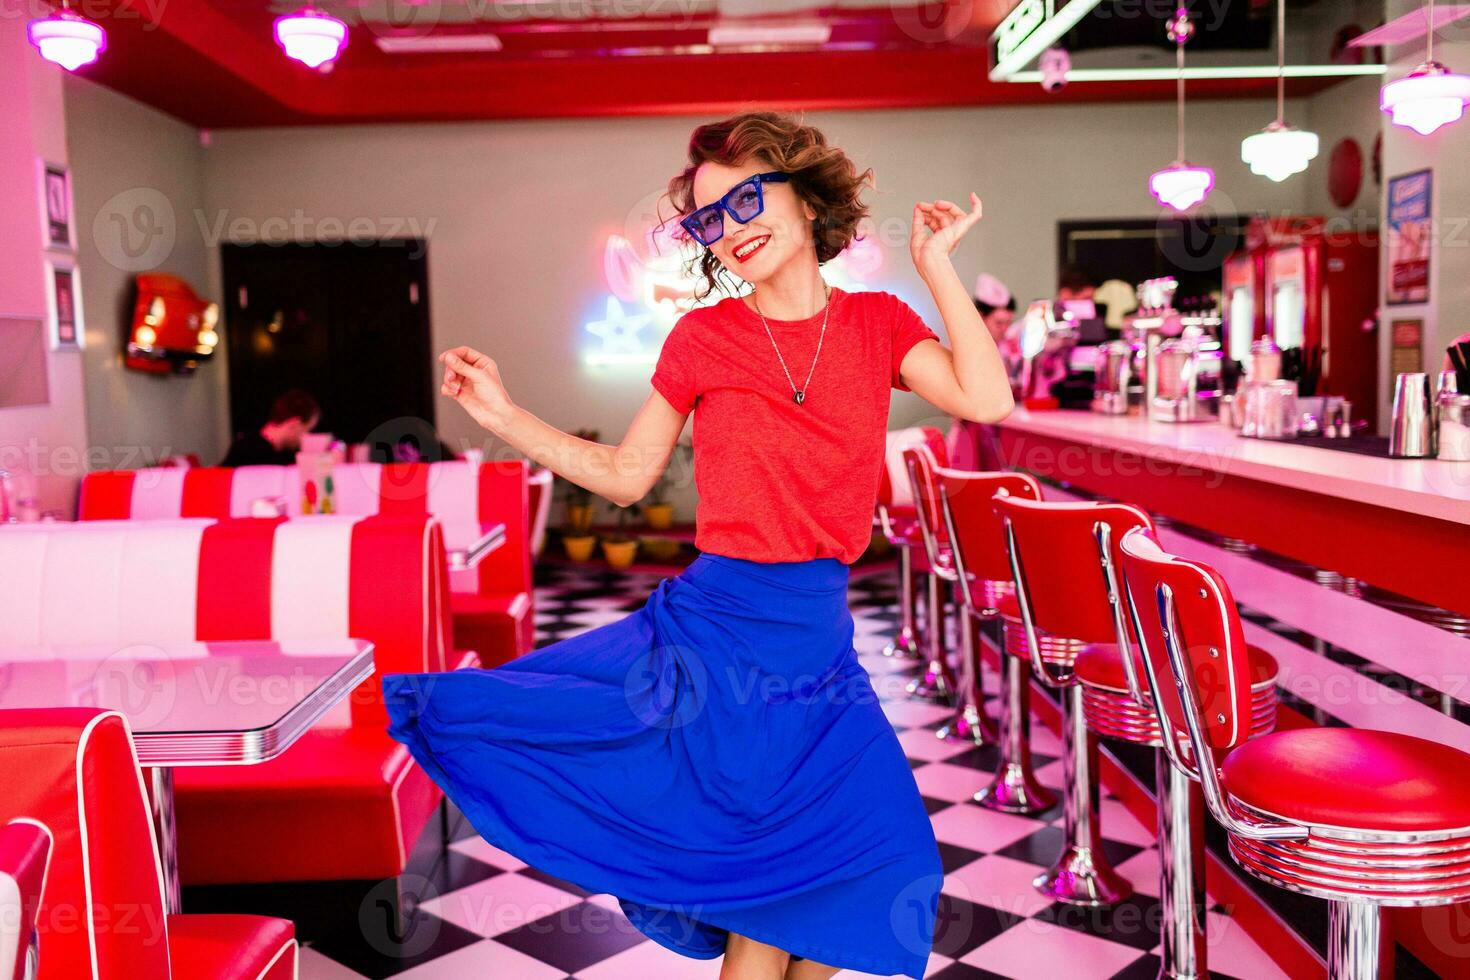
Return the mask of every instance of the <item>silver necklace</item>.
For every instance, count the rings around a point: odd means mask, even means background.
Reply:
[[[766,320],[759,307],[758,300],[752,295],[755,308],[775,352],[793,393],[793,400],[798,406],[802,404],[819,356],[826,329],[830,307],[830,289],[824,288],[824,299],[823,320],[818,342],[808,374],[801,388],[797,388]]]

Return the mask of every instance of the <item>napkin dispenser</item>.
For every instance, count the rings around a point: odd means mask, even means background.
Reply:
[[[1204,349],[1192,339],[1171,339],[1160,342],[1154,358],[1154,368],[1157,378],[1152,399],[1150,417],[1163,422],[1194,422],[1212,419],[1217,416],[1223,355],[1216,345],[1213,349]]]

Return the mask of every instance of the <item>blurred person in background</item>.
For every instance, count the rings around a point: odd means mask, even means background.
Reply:
[[[314,396],[301,389],[291,389],[278,396],[273,403],[269,418],[257,431],[239,433],[219,466],[234,467],[252,465],[279,465],[294,464],[304,436],[314,430],[320,420],[320,408]]]

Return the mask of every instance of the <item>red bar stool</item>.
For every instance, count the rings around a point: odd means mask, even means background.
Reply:
[[[1470,899],[1470,761],[1470,754],[1442,744],[1396,733],[1334,728],[1296,729],[1250,738],[1254,711],[1249,661],[1238,612],[1227,584],[1211,567],[1167,554],[1144,528],[1126,533],[1121,544],[1125,596],[1143,652],[1142,660],[1170,763],[1201,784],[1206,807],[1227,832],[1232,857],[1245,871],[1270,884],[1330,901],[1327,969],[1331,980],[1376,980],[1380,975],[1381,906],[1442,906]]]
[[[949,576],[947,556],[934,554],[912,494],[913,483],[907,469],[905,453],[912,448],[923,448],[929,459],[941,466],[947,459],[947,450],[940,430],[930,427],[902,431],[899,436],[890,441],[890,455],[896,450],[898,468],[894,487],[902,486],[908,493],[918,547],[910,548],[911,563],[916,575],[923,575],[925,586],[922,607],[919,656],[927,661],[924,671],[905,686],[909,696],[946,702],[954,698],[958,682],[947,660],[945,621],[945,581]]]
[[[1127,616],[1120,575],[1121,553],[1118,546],[1126,533],[1138,526],[1154,534],[1153,523],[1145,512],[1127,505],[1078,505],[1098,509],[1093,531],[1102,565],[1107,602],[1115,622],[1116,644],[1091,644],[1080,653],[1074,668],[1082,688],[1088,726],[1101,737],[1110,737],[1155,749],[1157,821],[1160,857],[1161,963],[1159,977],[1186,980],[1209,975],[1205,926],[1204,801],[1199,785],[1168,761],[1137,640]],[[1279,666],[1269,652],[1247,645],[1251,690],[1251,737],[1266,734],[1275,729],[1278,703],[1276,684]]]
[[[936,445],[944,452],[942,436],[936,428],[914,428],[889,432],[884,465],[881,469],[880,485],[875,514],[875,525],[898,554],[900,621],[899,631],[881,652],[890,657],[923,657],[916,618],[918,576],[927,571],[925,560],[915,560],[923,549],[922,535],[913,503],[898,498],[894,476],[904,473],[901,455],[903,448],[917,444]],[[908,486],[905,481],[897,486]]]
[[[1041,487],[1029,474],[964,471],[936,468],[947,535],[951,544],[959,591],[967,620],[1003,620],[1006,638],[1001,665],[997,775],[991,785],[974,794],[975,801],[988,809],[1035,816],[1054,806],[1055,796],[1035,779],[1030,754],[1030,658],[1014,653],[1011,640],[1018,615],[1011,570],[1006,553],[1003,530],[992,500],[999,494],[1039,500]]]
[[[1104,586],[1093,527],[1097,522],[1095,505],[1032,501],[1011,497],[997,497],[994,505],[1004,525],[1020,616],[1019,632],[1025,641],[1022,645],[1041,681],[1059,692],[1063,733],[1064,847],[1056,863],[1033,882],[1044,895],[1069,904],[1090,907],[1112,906],[1132,894],[1131,884],[1113,870],[1102,849],[1098,825],[1099,793],[1097,736],[1089,729],[1075,669],[1077,658],[1089,644],[1114,643],[1118,639]]]
[[[975,616],[965,614],[963,597],[956,597],[961,611],[960,623],[961,651],[960,676],[956,678],[948,662],[947,651],[930,630],[930,663],[925,675],[934,677],[930,684],[953,691],[956,714],[935,732],[943,740],[968,740],[979,746],[995,743],[999,734],[984,712],[983,675],[979,663],[978,621]],[[944,601],[944,583],[957,587],[960,580],[943,516],[943,508],[936,472],[939,468],[928,445],[905,448],[903,458],[909,476],[925,549],[925,556],[931,570],[929,608],[941,608]],[[911,692],[918,681],[910,684]]]

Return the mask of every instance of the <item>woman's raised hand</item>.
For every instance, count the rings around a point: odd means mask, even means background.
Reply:
[[[503,385],[496,362],[486,355],[470,347],[462,346],[444,352],[439,358],[445,369],[441,393],[457,402],[481,426],[492,431],[503,430],[509,419],[514,406]]]
[[[930,264],[938,260],[946,260],[963,237],[982,217],[982,205],[978,196],[972,192],[970,196],[972,210],[968,213],[952,202],[943,200],[918,202],[914,207],[910,244],[912,258],[920,273],[924,273]]]

